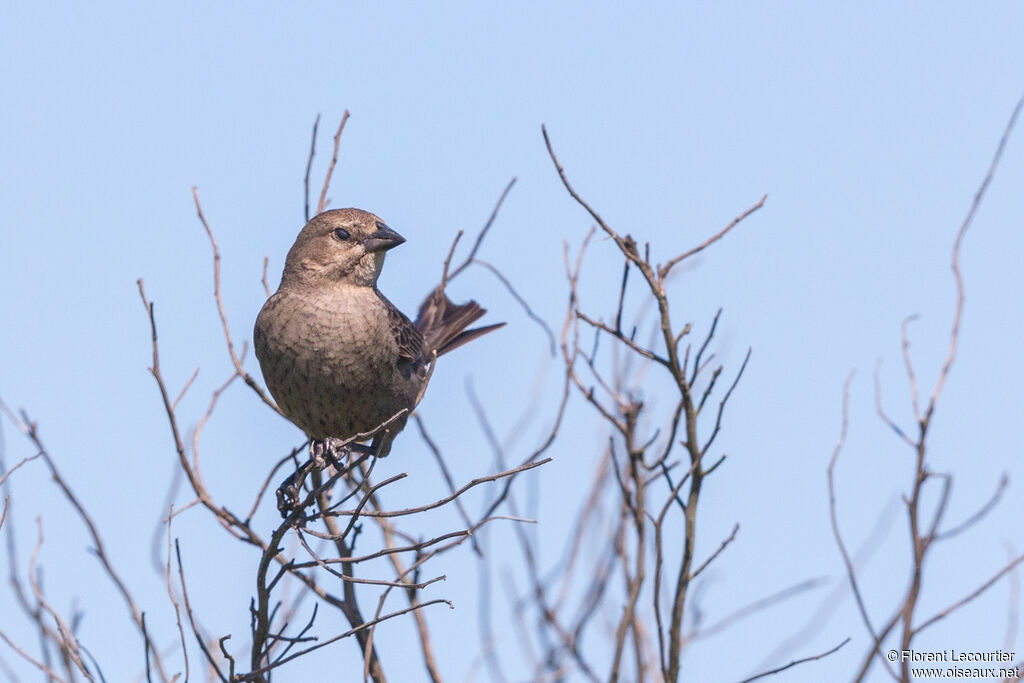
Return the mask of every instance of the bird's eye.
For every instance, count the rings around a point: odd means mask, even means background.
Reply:
[[[334,230],[334,234],[336,238],[342,241],[346,240],[350,237],[349,232],[342,228],[338,228]]]

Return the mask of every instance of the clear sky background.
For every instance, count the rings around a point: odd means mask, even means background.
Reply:
[[[622,3],[303,4],[262,8],[195,2],[156,4],[3,3],[0,7],[0,398],[35,418],[48,448],[94,518],[161,643],[176,643],[173,614],[150,560],[150,541],[175,464],[166,420],[151,376],[149,330],[135,283],[141,276],[156,307],[166,377],[174,393],[198,366],[201,373],[180,408],[183,427],[193,427],[230,369],[212,296],[211,254],[189,194],[195,184],[222,250],[224,303],[237,342],[247,339],[262,301],[261,264],[266,255],[273,286],[303,218],[302,180],[313,119],[323,114],[314,178],[322,178],[329,137],[346,107],[349,111],[331,203],[376,212],[409,241],[389,255],[380,288],[409,314],[436,281],[454,232],[480,228],[508,180],[518,179],[480,255],[499,267],[549,325],[560,326],[567,298],[561,244],[577,247],[592,222],[562,189],[539,134],[543,122],[574,185],[615,229],[647,242],[659,262],[704,240],[767,192],[767,205],[673,281],[674,317],[705,331],[716,308],[724,307],[716,351],[728,374],[754,349],[717,446],[730,456],[705,489],[698,556],[707,557],[738,521],[741,533],[708,575],[702,605],[708,622],[804,579],[825,577],[824,586],[690,646],[683,666],[689,681],[731,681],[853,638],[841,653],[778,677],[788,681],[844,680],[870,643],[847,590],[829,523],[825,470],[839,431],[842,381],[852,369],[850,435],[838,469],[840,523],[852,547],[869,541],[876,550],[862,569],[871,617],[881,623],[906,587],[910,554],[900,496],[911,484],[912,452],[874,416],[871,371],[881,358],[884,402],[897,422],[914,428],[900,356],[900,322],[913,313],[912,348],[922,386],[930,391],[947,347],[955,294],[949,263],[952,241],[1024,85],[1024,7],[1018,3],[656,3],[629,9]],[[1004,471],[1011,485],[1000,506],[973,531],[934,552],[921,610],[928,615],[972,591],[1023,547],[1020,455],[1024,140],[1016,136],[962,250],[966,300],[960,351],[934,421],[930,457],[934,469],[955,475],[948,525],[964,520],[988,499]],[[513,460],[535,447],[549,425],[559,384],[544,334],[488,272],[476,268],[459,277],[449,293],[457,300],[476,298],[507,328],[442,360],[420,411],[461,483],[496,470],[465,388],[470,381],[502,436],[534,401],[538,416],[509,448]],[[39,558],[53,605],[82,611],[80,635],[111,681],[130,680],[142,669],[142,645],[88,547],[88,536],[36,461],[11,477],[21,568],[25,571],[39,514],[47,537]],[[225,394],[200,443],[204,473],[217,495],[243,509],[271,464],[303,438],[238,383]],[[208,631],[245,641],[255,553],[235,546],[198,508],[176,521],[194,599]],[[519,501],[534,499],[544,563],[554,563],[607,432],[577,395],[550,464],[517,480]],[[450,680],[464,680],[478,649],[478,560],[466,547],[432,566],[449,578],[427,592],[457,604],[429,612],[442,669]],[[1006,641],[1014,594],[1006,582],[922,636],[919,649],[1024,649],[1024,640]],[[411,429],[378,472],[412,474],[389,494],[396,507],[436,499],[443,491],[431,459]],[[611,316],[621,263],[610,243],[600,241],[584,263],[583,306]],[[378,630],[385,666],[395,681],[421,681],[407,620]],[[500,591],[492,618],[511,680],[527,676]],[[4,585],[0,592],[0,628],[30,649],[36,641]],[[523,570],[500,549],[513,546],[511,529],[498,523],[486,535],[495,569]],[[318,661],[344,681],[358,664],[353,643],[341,642]],[[0,671],[13,681],[39,678],[10,649],[0,645]],[[771,654],[827,603],[835,609],[783,656]],[[2,437],[8,464],[33,451],[5,418]],[[422,521],[424,533],[452,530],[458,519],[442,515]],[[644,395],[656,410],[668,400],[653,384]],[[891,519],[880,538],[870,536],[880,516]],[[267,500],[261,518],[269,528],[276,514]],[[303,680],[298,667],[281,680]]]

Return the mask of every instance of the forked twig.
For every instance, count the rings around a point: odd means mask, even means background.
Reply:
[[[327,195],[334,170],[337,162],[341,135],[349,116],[349,111],[346,109],[341,120],[333,139],[333,151],[331,159],[326,172],[317,207],[317,214],[322,213],[329,202]],[[311,164],[312,152],[309,159]]]

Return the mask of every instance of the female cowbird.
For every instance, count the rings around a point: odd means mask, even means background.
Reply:
[[[422,304],[415,324],[402,314],[375,286],[387,252],[406,240],[371,213],[349,207],[318,214],[301,230],[287,256],[281,283],[276,293],[267,300],[257,318],[254,331],[255,351],[267,385],[283,414],[307,434],[314,445],[332,438],[343,440],[372,431],[403,410],[407,411],[375,435],[371,448],[376,455],[385,457],[420,395],[430,360],[502,325],[466,329],[486,312],[473,301],[458,306],[450,302],[440,286]]]

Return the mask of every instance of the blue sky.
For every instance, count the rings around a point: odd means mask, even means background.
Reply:
[[[151,377],[148,329],[134,281],[141,277],[156,306],[165,372],[173,388],[201,369],[181,409],[184,426],[193,426],[230,370],[212,297],[211,255],[189,195],[196,184],[222,252],[225,307],[237,342],[246,339],[264,297],[259,280],[265,256],[273,285],[302,219],[302,181],[313,118],[323,114],[315,178],[323,173],[329,133],[349,109],[331,204],[375,211],[409,240],[388,257],[380,289],[410,313],[436,280],[454,233],[481,227],[506,182],[518,179],[483,250],[550,324],[560,326],[566,300],[561,243],[577,248],[591,222],[564,192],[543,147],[543,122],[574,185],[611,225],[646,242],[661,262],[698,243],[767,193],[767,205],[674,281],[675,318],[703,330],[722,306],[718,356],[729,372],[754,348],[718,445],[731,456],[705,492],[701,549],[709,554],[739,521],[741,535],[714,568],[705,599],[710,619],[809,576],[842,580],[842,565],[829,529],[824,470],[838,434],[842,381],[853,368],[849,439],[839,467],[841,522],[855,547],[910,483],[911,453],[874,416],[871,373],[880,358],[886,407],[902,425],[911,425],[908,390],[900,362],[899,322],[916,312],[912,349],[923,387],[931,387],[946,350],[955,291],[948,265],[952,241],[1023,85],[1022,6],[1005,3],[652,3],[638,10],[607,2],[538,5],[316,3],[258,9],[194,2],[160,6],[5,3],[0,9],[0,200],[5,210],[0,226],[0,398],[38,420],[45,443],[94,516],[159,633],[171,643],[174,627],[160,579],[149,568],[149,542],[174,465],[167,427]],[[1001,506],[969,535],[936,552],[924,601],[930,613],[980,585],[1022,542],[1019,520],[1019,361],[1024,147],[1016,137],[963,246],[966,305],[960,353],[935,418],[931,455],[935,470],[955,473],[950,522],[970,516],[1008,471],[1012,485]],[[420,410],[463,482],[495,469],[466,395],[470,380],[502,435],[534,400],[540,416],[512,447],[523,454],[542,436],[558,388],[545,337],[488,272],[479,268],[460,277],[450,293],[479,301],[507,328],[443,360]],[[83,635],[113,681],[139,672],[137,640],[90,554],[86,535],[37,462],[12,477],[22,563],[32,548],[32,520],[43,515],[47,588],[56,606],[81,606]],[[213,488],[241,508],[272,462],[302,438],[238,384],[225,395],[202,439],[204,472]],[[195,511],[177,523],[197,600],[207,600],[209,630],[244,640],[253,554],[227,545],[211,521]],[[575,399],[551,464],[520,480],[522,500],[535,498],[543,548],[552,562],[605,432],[583,402]],[[693,646],[684,665],[694,680],[734,680],[754,672],[785,634],[800,630],[831,588],[807,595]],[[466,674],[465,642],[477,643],[477,561],[468,549],[443,560],[436,595],[454,598],[458,610],[432,613],[443,668],[454,681]],[[933,649],[1003,647],[1009,589],[1005,583],[921,639]],[[849,596],[793,656],[820,651],[851,635],[853,643],[833,658],[791,672],[786,681],[843,677],[866,650],[866,636]],[[897,506],[893,523],[864,572],[874,619],[883,620],[906,581],[905,523]],[[597,242],[585,263],[583,305],[610,316],[620,264],[608,242]],[[433,464],[413,433],[382,467],[412,474],[395,503],[420,501],[438,486]],[[4,421],[5,456],[9,463],[31,453],[31,447]],[[0,629],[34,643],[17,617],[2,616]],[[343,642],[330,649],[340,668],[351,664],[355,647]],[[394,661],[395,680],[417,680],[419,669]],[[497,525],[487,542],[500,549],[513,535]],[[0,659],[28,679],[18,658],[0,646]],[[458,521],[441,517],[423,522],[426,533]],[[401,638],[408,625],[394,624],[378,637]],[[12,615],[7,591],[0,591],[0,615]],[[506,629],[503,644],[516,653],[514,634]],[[219,569],[199,570],[201,556]]]

